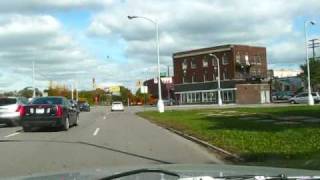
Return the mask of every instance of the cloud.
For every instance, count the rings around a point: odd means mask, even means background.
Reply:
[[[120,69],[120,65],[115,63],[107,63],[93,57],[74,40],[63,31],[62,25],[58,20],[51,16],[47,15],[33,15],[29,16],[13,15],[1,20],[0,27],[0,66],[7,71],[2,72],[0,82],[1,88],[14,89],[18,87],[30,86],[32,77],[32,62],[35,61],[35,66],[37,85],[43,88],[47,87],[50,80],[62,83],[69,83],[72,81],[78,81],[81,88],[87,88],[91,86],[87,83],[94,77],[102,81],[113,80],[118,78],[118,69]],[[4,77],[9,78],[4,80]]]
[[[320,4],[317,0],[299,0],[289,3],[285,0],[258,1],[246,0],[230,0],[226,1],[214,0],[184,1],[156,0],[147,1],[139,0],[128,0],[124,1],[112,0],[57,0],[53,1],[35,0],[13,0],[0,2],[0,88],[13,89],[30,86],[32,61],[36,62],[36,85],[45,88],[50,80],[66,83],[77,80],[81,88],[91,88],[91,78],[95,77],[98,83],[118,83],[133,87],[136,80],[155,77],[157,68],[155,33],[153,24],[142,19],[127,20],[127,15],[139,15],[148,17],[159,22],[161,62],[163,70],[166,70],[166,65],[172,64],[172,53],[179,51],[230,43],[266,46],[268,51],[268,59],[271,64],[301,63],[304,58],[303,36],[302,29],[297,27],[305,17],[317,17]],[[53,14],[57,13],[83,10],[91,12],[91,20],[87,29],[76,29],[68,33],[65,22],[60,22]],[[124,59],[109,61],[100,59],[93,55],[96,51],[85,47],[92,46],[91,38],[108,42],[113,47],[106,47],[109,56],[113,56],[112,49],[117,48],[117,53],[123,51],[120,56]],[[86,41],[81,41],[80,35],[86,34]],[[63,17],[58,18],[63,21]]]
[[[45,11],[60,11],[77,10],[81,9],[86,10],[94,10],[101,9],[106,6],[112,5],[114,2],[115,4],[114,0],[53,0],[55,1],[47,0],[12,0],[8,1],[0,1],[0,12],[3,13],[37,13],[35,12],[41,13]]]
[[[161,1],[150,1],[136,0],[115,6],[107,11],[99,13],[93,17],[87,33],[89,37],[93,37],[108,38],[116,36],[123,39],[126,43],[127,47],[125,51],[126,55],[135,61],[141,61],[147,64],[155,63],[153,60],[155,55],[154,31],[154,27],[150,22],[140,19],[128,20],[126,15],[140,15],[154,19],[158,19],[160,31],[160,39],[161,59],[166,64],[170,64],[172,53],[179,51],[230,43],[265,46],[269,49],[270,57],[269,61],[273,63],[299,63],[303,50],[299,44],[303,38],[295,28],[296,18],[299,16],[313,16],[317,14],[317,9],[320,8],[320,3],[315,0],[304,1],[300,0],[288,3],[288,1],[283,0],[263,1],[239,0],[221,1],[204,0],[200,1],[181,1],[183,0],[171,1],[167,0]],[[290,53],[286,58],[281,58],[284,53]],[[276,48],[287,48],[285,52],[276,49]]]

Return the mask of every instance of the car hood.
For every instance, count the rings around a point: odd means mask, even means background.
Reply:
[[[254,166],[245,166],[225,165],[209,164],[211,165],[203,164],[199,165],[189,164],[172,164],[168,165],[148,165],[144,166],[124,167],[101,168],[95,169],[74,171],[70,172],[59,172],[47,174],[37,174],[29,176],[23,176],[19,177],[9,178],[7,179],[25,179],[29,180],[52,179],[65,179],[63,180],[72,179],[98,179],[109,176],[115,174],[128,171],[140,169],[158,169],[165,170],[177,173],[181,175],[182,177],[207,176],[217,177],[223,175],[223,176],[240,175],[246,175],[273,176],[284,174],[288,176],[320,176],[320,171],[281,168]]]

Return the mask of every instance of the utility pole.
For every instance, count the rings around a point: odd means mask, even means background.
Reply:
[[[320,47],[320,43],[319,39],[312,39],[308,41],[312,42],[311,43],[310,45],[309,43],[309,48],[311,48],[313,53],[313,58],[315,61],[316,56],[316,52],[315,51],[316,48]]]
[[[167,69],[167,76],[170,77],[170,66],[168,64]]]
[[[72,81],[71,86],[71,99],[74,100],[74,85]]]
[[[78,103],[79,99],[78,87],[78,83],[76,81],[75,85],[76,83],[76,100]]]

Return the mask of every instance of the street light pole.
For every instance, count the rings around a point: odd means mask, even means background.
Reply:
[[[311,91],[310,69],[310,63],[308,49],[308,44],[307,27],[308,23],[312,24],[310,25],[315,25],[315,22],[313,21],[305,21],[304,25],[305,37],[306,54],[307,73],[308,75],[308,103],[311,107],[312,106],[314,105],[314,101]]]
[[[222,106],[223,102],[222,104],[221,93],[220,78],[220,67],[219,58],[214,54],[209,54],[209,56],[213,57],[213,60],[214,58],[217,62],[218,70],[218,78],[217,76],[218,80],[218,105],[221,106]]]
[[[32,78],[33,92],[33,96],[31,97],[35,98],[36,96],[35,80],[35,64],[33,59],[32,64]]]
[[[146,17],[138,16],[128,16],[128,20],[129,19],[141,18],[149,21],[155,25],[156,33],[156,44],[157,54],[158,76],[158,94],[159,98],[158,100],[157,107],[159,112],[162,113],[164,112],[164,103],[162,99],[161,83],[160,62],[160,56],[159,39],[159,34],[158,25],[157,21],[150,19]]]
[[[74,83],[72,81],[71,86],[71,99],[74,100]]]

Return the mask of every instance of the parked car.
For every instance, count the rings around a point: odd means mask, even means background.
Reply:
[[[78,102],[79,110],[82,111],[90,112],[90,105],[86,102]]]
[[[59,97],[52,96],[50,97],[42,97],[34,99],[29,105],[23,106],[21,114],[22,114],[21,124],[25,132],[31,131],[35,127],[59,127],[64,130],[68,130],[71,125],[78,125],[79,114],[76,108],[64,97]]]
[[[114,101],[116,102],[112,102],[111,111],[124,111],[124,107],[122,102],[118,101]]]
[[[299,93],[299,94],[291,98],[290,98],[289,102],[292,104],[303,103],[308,103],[308,93],[306,92],[302,92],[304,93]],[[320,101],[320,97],[318,92],[312,92],[312,95],[315,103],[319,103]]]
[[[294,96],[294,93],[290,91],[279,91],[277,92],[273,92],[272,95],[272,99],[275,100],[288,100]]]
[[[2,97],[4,98],[0,98],[0,124],[5,124],[12,127],[13,126],[17,126],[20,124],[22,112],[22,107],[27,104],[28,104],[28,99],[23,97]]]

